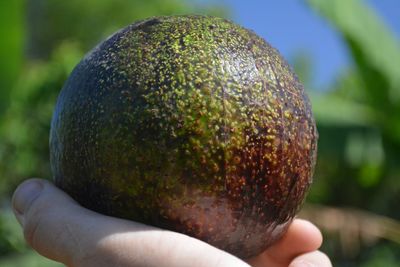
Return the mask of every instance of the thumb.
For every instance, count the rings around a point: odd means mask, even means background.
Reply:
[[[88,210],[81,209],[75,201],[63,192],[45,180],[37,179],[30,179],[20,184],[14,193],[12,201],[14,214],[21,225],[23,229],[24,236],[28,244],[38,252],[44,256],[71,266],[76,266],[72,263],[75,259],[84,258],[84,252],[93,240],[89,240],[94,229],[91,228],[92,224],[93,216],[91,217]]]
[[[160,229],[134,222],[110,217],[93,212],[80,206],[70,197],[47,181],[39,179],[30,179],[21,184],[14,193],[13,200],[14,212],[23,229],[26,241],[39,253],[46,257],[63,263],[69,266],[191,266],[248,266],[247,264],[231,255],[196,239],[177,233]]]

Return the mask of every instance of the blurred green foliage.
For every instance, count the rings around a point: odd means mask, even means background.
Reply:
[[[400,130],[400,46],[399,42],[374,12],[361,1],[357,0],[342,1],[338,0],[307,0],[308,5],[316,11],[331,24],[344,39],[354,63],[339,74],[335,82],[327,92],[311,92],[311,98],[320,133],[319,156],[316,172],[316,182],[310,195],[310,201],[337,206],[353,206],[400,220],[400,212],[398,205],[400,201]],[[397,266],[400,261],[400,245],[383,242],[375,244],[374,249],[367,245],[361,248],[359,254],[349,259],[344,251],[338,252],[331,243],[328,239],[325,243],[325,248],[338,264],[345,266]]]
[[[204,13],[225,16],[224,8],[217,6],[195,6],[192,2],[181,0],[164,1],[160,0],[89,0],[85,1],[17,0],[0,2],[0,35],[8,37],[0,45],[0,137],[0,266],[60,266],[39,256],[27,249],[9,206],[9,195],[24,178],[34,176],[51,178],[48,157],[48,138],[50,118],[58,93],[73,67],[90,48],[116,30],[136,20],[151,16],[185,13]],[[320,135],[319,156],[315,177],[315,183],[310,193],[309,201],[338,207],[351,206],[367,210],[399,220],[400,185],[400,116],[400,49],[398,41],[372,10],[358,0],[306,0],[307,5],[327,19],[343,38],[353,59],[353,64],[338,74],[336,81],[329,86],[329,90],[309,90]],[[363,244],[358,254],[350,256],[340,249],[340,239],[330,237],[325,240],[324,250],[332,257],[336,266],[398,266],[400,251],[399,245],[384,240],[371,245]],[[293,63],[305,85],[310,79],[312,72],[309,57],[302,55]]]
[[[357,0],[339,1],[308,0],[307,2],[336,28],[347,45],[354,62],[353,66],[338,76],[329,93],[319,93],[315,92],[311,95],[314,109],[320,132],[320,155],[316,177],[321,177],[316,184],[315,193],[321,192],[310,196],[316,200],[333,205],[350,205],[362,208],[400,220],[400,213],[397,206],[400,201],[400,159],[397,155],[400,151],[400,119],[400,69],[398,65],[400,61],[400,47],[398,41],[372,10],[365,6],[362,2]]]
[[[0,99],[4,101],[0,101],[0,113],[3,111],[6,105],[4,99],[7,99],[9,92],[19,73],[22,63],[22,51],[24,35],[23,22],[23,13],[20,11],[23,10],[23,0],[16,0],[14,1],[0,1],[0,36],[2,36],[0,44],[0,59],[2,60],[2,64],[0,64]]]
[[[8,179],[0,179],[0,193],[8,193],[25,177],[50,177],[49,166],[48,146],[49,126],[55,101],[59,91],[72,69],[77,63],[83,55],[77,44],[66,42],[56,48],[48,61],[40,61],[30,62],[28,67],[25,68],[20,78],[15,84],[10,94],[10,102],[7,111],[3,114],[2,123],[0,126],[0,132],[3,141],[0,145],[0,173]]]

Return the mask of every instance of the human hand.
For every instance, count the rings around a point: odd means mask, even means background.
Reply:
[[[232,267],[246,266],[265,267],[289,267],[311,266],[328,267],[332,265],[324,253],[317,251],[322,241],[322,236],[318,229],[309,222],[302,220],[294,220],[283,238],[260,255],[245,262],[228,253],[218,249],[201,241],[182,234],[160,229],[134,222],[102,215],[79,206],[73,199],[50,183],[40,179],[30,179],[21,184],[13,195],[13,207],[15,215],[22,226],[27,243],[40,254],[46,257],[63,263],[70,267],[92,266],[101,267],[110,266],[133,267],[139,266],[186,267],[214,266],[219,267],[225,266]]]

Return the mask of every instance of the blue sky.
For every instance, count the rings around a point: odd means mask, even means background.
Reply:
[[[297,53],[304,52],[311,56],[313,65],[313,70],[314,84],[318,87],[322,87],[326,86],[333,81],[338,71],[351,64],[346,47],[342,42],[339,34],[324,20],[307,7],[302,0],[231,0],[215,1],[209,0],[205,2],[215,2],[222,3],[230,7],[232,14],[232,19],[236,22],[245,27],[253,30],[265,39],[282,53],[289,61]],[[400,37],[400,0],[366,0],[365,2],[372,7],[395,34]]]

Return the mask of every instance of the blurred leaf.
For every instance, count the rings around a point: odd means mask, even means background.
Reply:
[[[6,106],[8,98],[8,94],[19,73],[23,59],[24,16],[24,0],[15,0],[13,1],[0,1],[0,40],[1,38],[0,47],[0,58],[1,62],[0,67],[0,114]]]
[[[324,0],[306,0],[310,5],[317,10],[335,26],[348,42],[350,49],[364,79],[366,88],[369,92],[371,102],[380,106],[390,103],[395,104],[400,104],[400,70],[399,66],[400,58],[400,48],[398,42],[394,36],[382,22],[375,13],[359,0],[332,0],[328,1]]]
[[[367,106],[357,102],[330,94],[320,94],[311,92],[310,97],[314,114],[318,124],[330,125],[343,126],[372,126],[374,117],[374,112]]]

